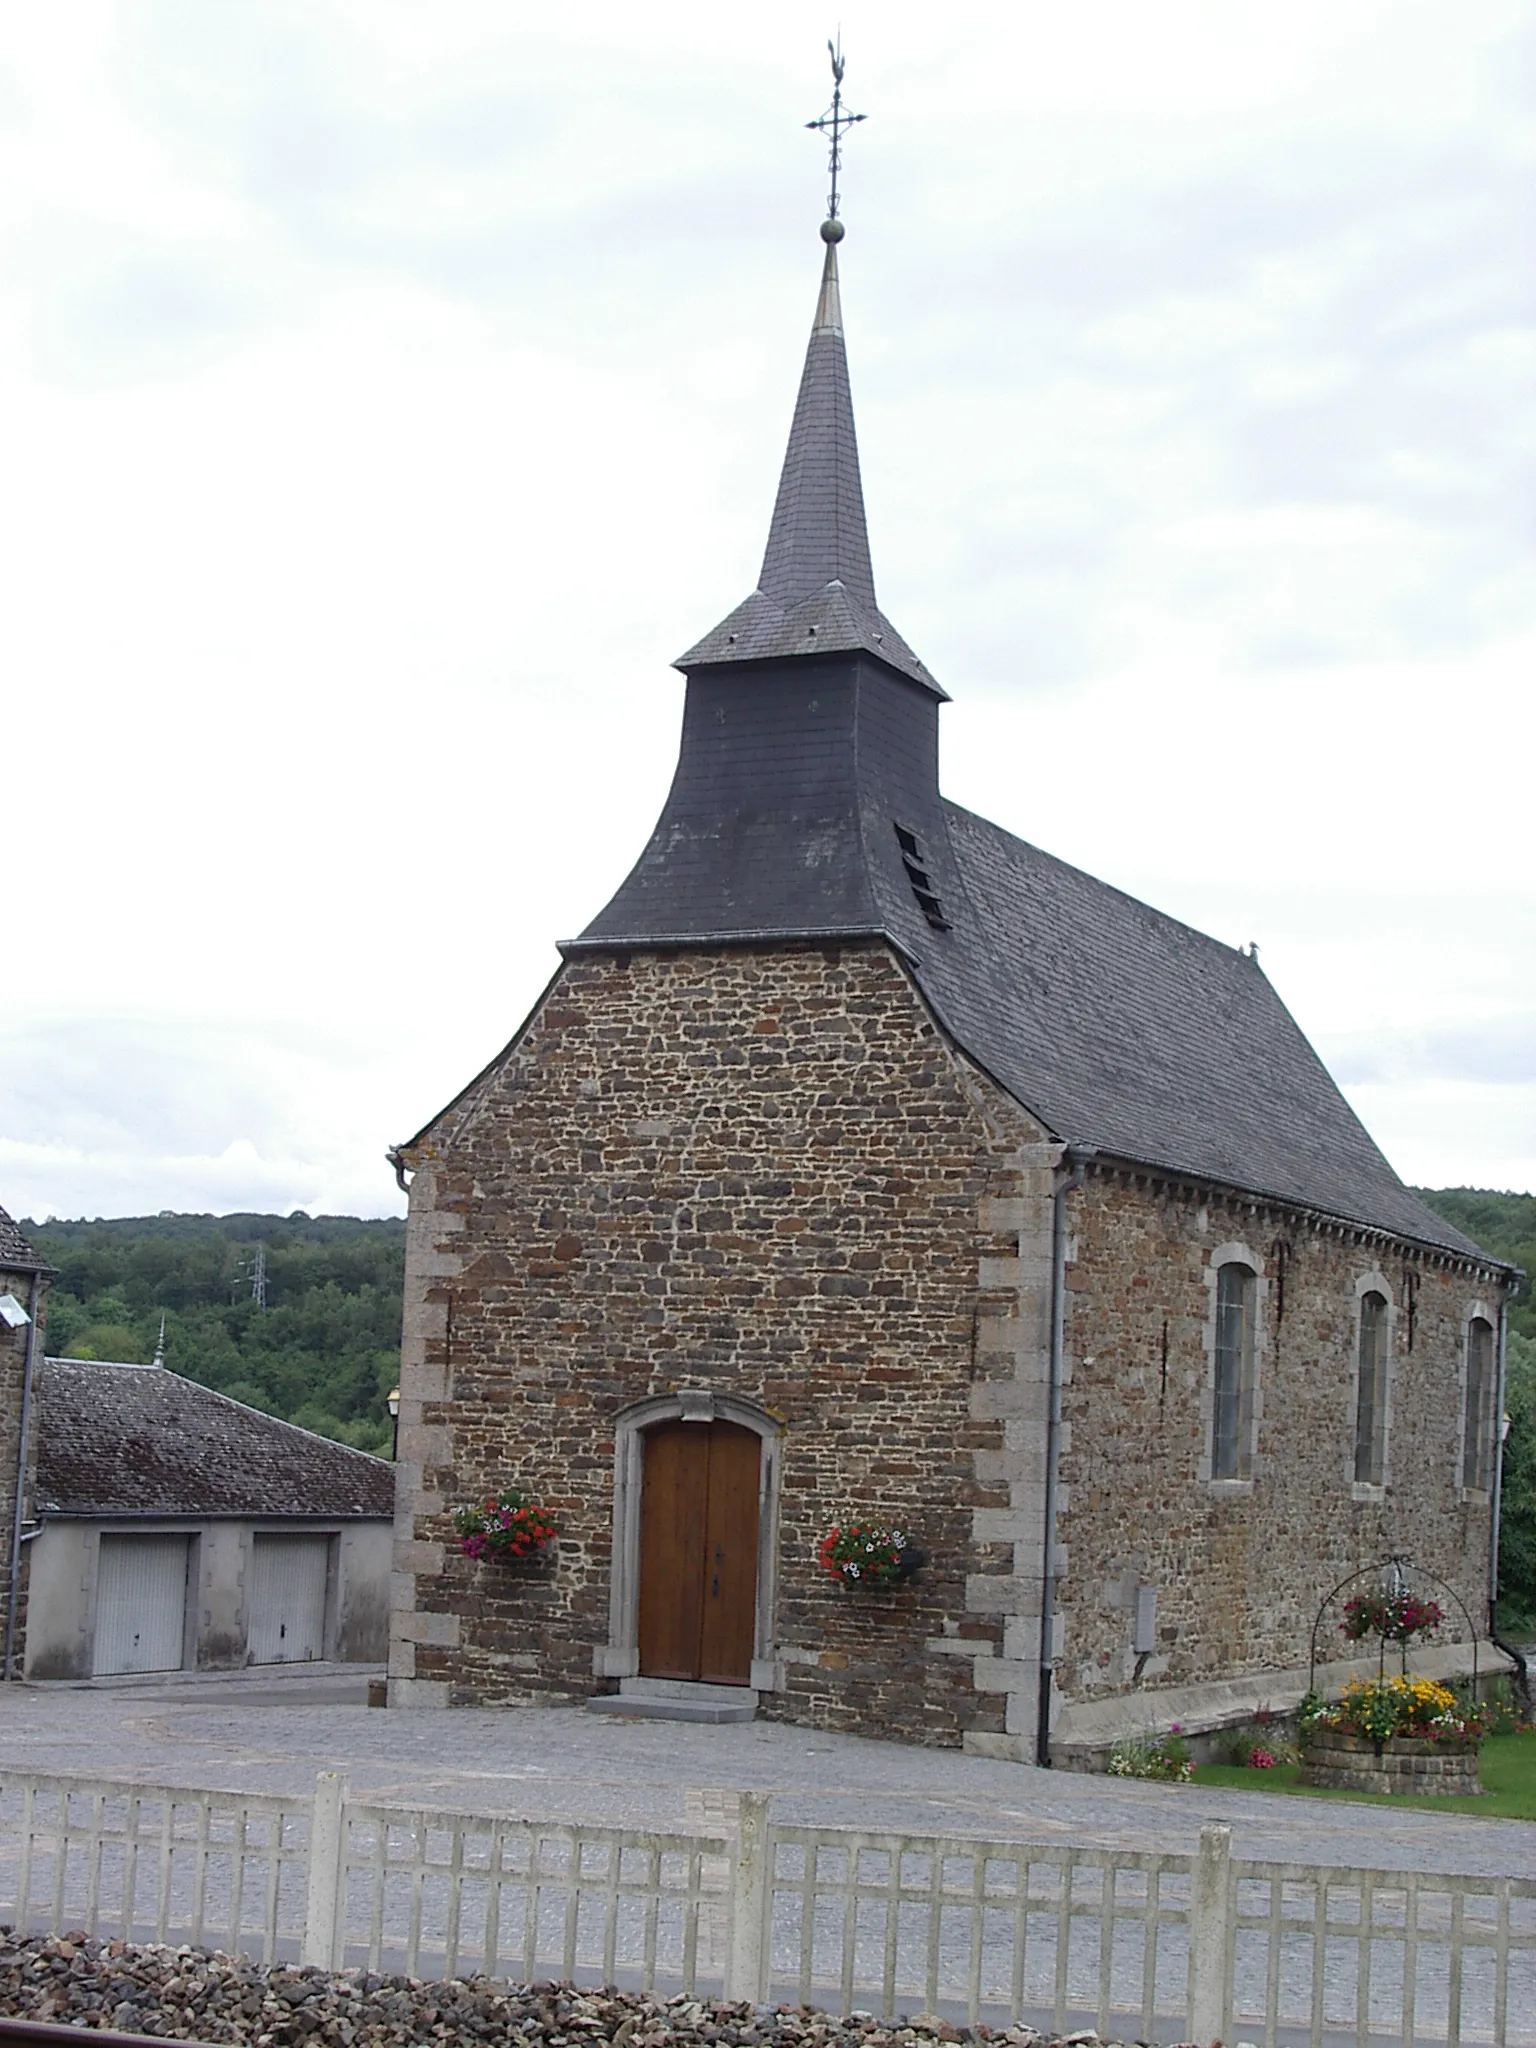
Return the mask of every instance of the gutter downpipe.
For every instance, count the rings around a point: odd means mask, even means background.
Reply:
[[[13,1680],[23,1533],[30,1420],[35,1369],[41,1282],[41,1274],[34,1271],[30,1279],[28,1305],[29,1326],[25,1353],[19,1431],[15,1502],[10,1548],[7,1611],[2,1678],[6,1682]]]
[[[1525,1654],[1498,1636],[1496,1608],[1499,1584],[1499,1562],[1505,1429],[1505,1407],[1507,1396],[1507,1335],[1510,1293],[1506,1290],[1501,1301],[1499,1314],[1495,1414],[1494,1478],[1491,1508],[1490,1577],[1488,1620],[1489,1639],[1516,1665],[1518,1687],[1528,1709],[1531,1703],[1529,1668]]]
[[[1036,1763],[1050,1768],[1050,1713],[1053,1683],[1053,1643],[1056,1606],[1056,1531],[1064,1364],[1067,1222],[1067,1197],[1083,1183],[1089,1162],[1096,1156],[1094,1149],[1066,1146],[1061,1162],[1069,1170],[1053,1191],[1051,1302],[1043,1557],[1041,1599],[1039,1696],[1036,1737]]]

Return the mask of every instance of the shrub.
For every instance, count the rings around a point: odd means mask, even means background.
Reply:
[[[1109,1773],[1115,1776],[1186,1783],[1193,1777],[1194,1765],[1179,1726],[1175,1724],[1168,1734],[1161,1738],[1151,1735],[1123,1740],[1113,1747],[1109,1764]]]

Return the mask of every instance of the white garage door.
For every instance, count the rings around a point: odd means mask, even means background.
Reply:
[[[254,1539],[249,1608],[248,1661],[259,1664],[315,1660],[323,1657],[329,1539],[325,1537],[257,1535]]]
[[[100,1538],[97,1579],[97,1611],[93,1670],[96,1675],[180,1669],[183,1661],[188,1567],[189,1538],[176,1536],[104,1536]]]

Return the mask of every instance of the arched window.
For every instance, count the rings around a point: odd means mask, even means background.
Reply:
[[[1254,1380],[1254,1311],[1256,1275],[1248,1266],[1234,1260],[1221,1264],[1217,1274],[1211,1452],[1212,1480],[1247,1480],[1251,1475],[1251,1446]]]
[[[1355,1483],[1381,1487],[1384,1479],[1388,1361],[1388,1302],[1383,1294],[1372,1289],[1360,1298],[1354,1461]]]
[[[1492,1460],[1493,1330],[1491,1323],[1481,1316],[1474,1316],[1467,1325],[1465,1377],[1464,1429],[1462,1453],[1462,1487],[1485,1492],[1490,1486]]]

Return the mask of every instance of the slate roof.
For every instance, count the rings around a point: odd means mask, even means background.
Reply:
[[[1487,1260],[1475,1245],[1404,1186],[1353,1112],[1253,957],[1203,935],[943,799],[938,786],[938,688],[876,612],[831,245],[758,592],[677,664],[690,675],[679,762],[663,815],[629,878],[566,953],[626,946],[870,936],[896,943],[947,1033],[1056,1137],[1076,1147],[1354,1221],[1420,1243]]]
[[[393,1516],[395,1470],[388,1462],[275,1419],[161,1367],[50,1358],[41,1367],[36,1503],[40,1513],[92,1516],[313,1517],[328,1520]]]
[[[867,533],[843,329],[835,242],[828,240],[818,301],[758,586],[746,600],[674,664],[681,669],[862,648],[941,697],[945,695],[877,605]]]
[[[47,1273],[50,1269],[45,1261],[30,1244],[7,1212],[0,1207],[0,1270]]]
[[[1405,1187],[1352,1110],[1255,959],[1155,910],[952,803],[944,804],[948,834],[963,892],[948,905],[954,929],[921,945],[916,976],[951,1034],[1056,1136],[1114,1158],[1163,1168],[1373,1226],[1409,1239],[1480,1257],[1477,1247]]]

